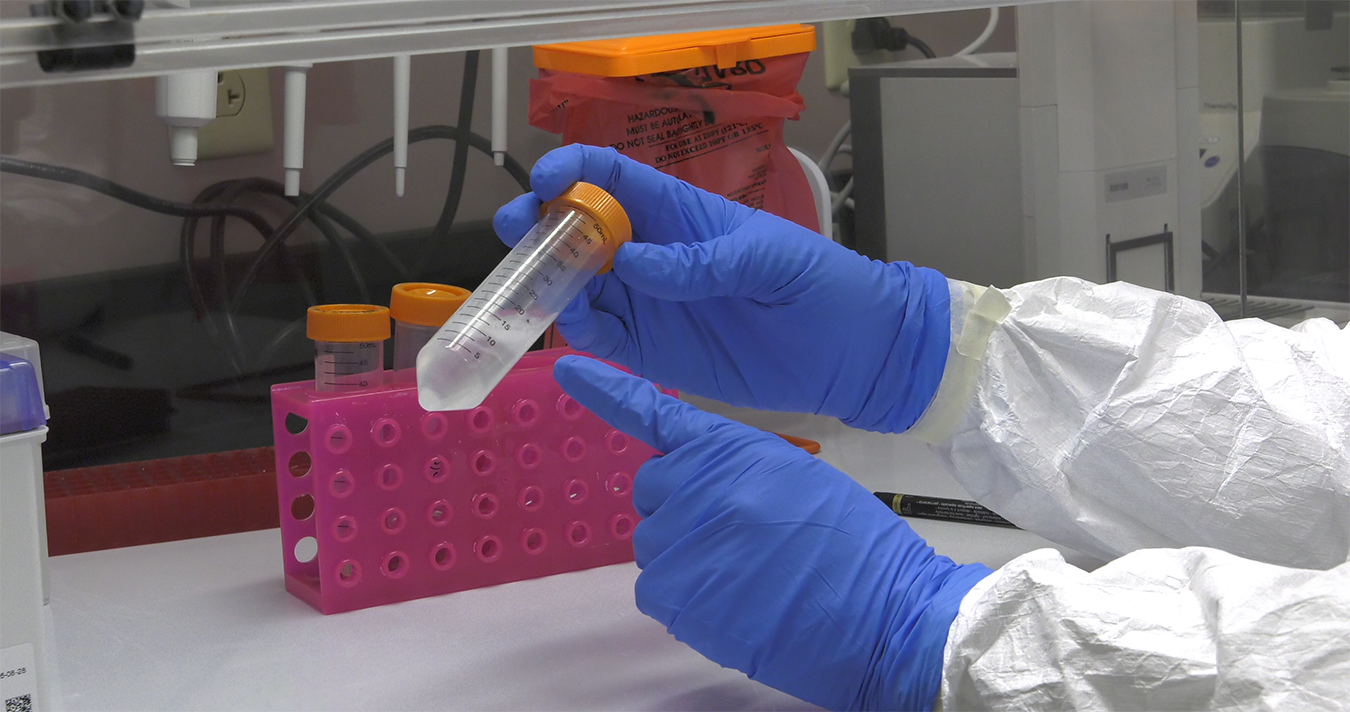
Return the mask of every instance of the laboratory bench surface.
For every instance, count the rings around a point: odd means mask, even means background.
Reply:
[[[486,710],[491,709],[812,709],[806,704],[704,659],[635,609],[632,591],[639,569],[628,563],[326,616],[284,591],[280,530],[268,530],[55,557],[51,561],[51,619],[54,625],[59,706],[69,710],[346,709]],[[699,405],[757,426],[821,441],[821,457],[873,489],[961,498],[967,495],[924,446],[905,438],[851,430],[826,417],[749,412],[691,398]],[[1022,530],[912,519],[911,526],[939,552],[959,562],[979,561],[995,567],[1049,542]],[[1070,562],[1092,569],[1100,562],[1061,548]]]

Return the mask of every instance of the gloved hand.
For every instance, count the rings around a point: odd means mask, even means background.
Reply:
[[[595,278],[556,320],[559,330],[572,347],[621,364],[664,385],[740,406],[828,414],[856,427],[887,432],[905,431],[917,420],[932,399],[944,369],[950,337],[949,291],[942,274],[903,263],[877,263],[784,219],[728,201],[606,149],[573,144],[554,150],[539,160],[530,174],[533,190],[499,209],[493,225],[505,243],[513,246],[539,218],[540,200],[550,200],[579,179],[610,191],[626,210],[634,228],[634,242],[619,247],[610,273]]]
[[[979,564],[960,566],[934,552],[907,524],[849,477],[772,435],[708,413],[659,392],[651,383],[579,355],[557,360],[553,375],[567,393],[611,425],[665,453],[646,462],[634,477],[633,503],[641,518],[632,540],[640,574],[635,588],[638,609],[664,624],[676,638],[714,661],[802,699],[832,709],[930,709],[938,693],[944,645],[963,596],[991,570]]]

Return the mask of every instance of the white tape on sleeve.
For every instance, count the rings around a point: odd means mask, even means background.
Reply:
[[[948,358],[941,381],[932,401],[920,419],[907,433],[929,444],[941,444],[953,435],[965,416],[982,371],[989,338],[993,330],[1004,320],[1011,310],[1010,302],[1000,289],[982,287],[949,279],[952,296],[953,331]]]

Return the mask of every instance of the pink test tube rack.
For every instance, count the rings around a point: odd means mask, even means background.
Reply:
[[[478,409],[429,413],[418,406],[415,384],[405,382],[353,393],[316,393],[312,381],[276,385],[271,389],[286,590],[327,614],[633,560],[630,537],[638,520],[631,503],[632,479],[638,467],[656,451],[612,428],[563,393],[552,376],[552,364],[569,349],[527,353]]]

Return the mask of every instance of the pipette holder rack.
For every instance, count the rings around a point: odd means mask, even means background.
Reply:
[[[569,349],[527,353],[478,409],[429,413],[418,406],[415,384],[406,381],[348,394],[316,392],[311,381],[275,385],[271,391],[286,590],[328,614],[633,560],[631,536],[638,519],[631,504],[632,479],[638,467],[656,451],[615,430],[563,393],[552,376],[552,364]]]

